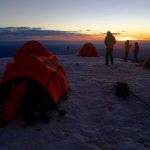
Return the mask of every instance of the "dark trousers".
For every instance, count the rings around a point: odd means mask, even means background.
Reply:
[[[139,54],[134,54],[134,62],[138,62],[138,60],[137,55]]]
[[[109,63],[109,57],[112,65],[113,63],[113,55],[112,57],[113,48],[106,48],[106,56],[105,54],[106,60],[106,65],[110,64]]]
[[[125,51],[124,63],[125,62],[127,62],[128,58],[128,51]]]

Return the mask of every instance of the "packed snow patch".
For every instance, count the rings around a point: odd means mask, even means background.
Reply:
[[[114,59],[115,65],[105,66],[105,60],[103,57],[95,58],[91,58],[79,57],[71,55],[66,55],[62,56],[58,56],[60,63],[64,68],[67,74],[70,86],[70,90],[68,93],[68,99],[62,102],[60,107],[66,109],[67,113],[65,117],[61,117],[55,112],[49,112],[52,121],[48,124],[44,124],[40,123],[33,127],[25,127],[21,119],[17,119],[10,122],[6,128],[0,128],[0,150],[74,150],[128,150],[148,150],[150,147],[150,112],[146,106],[142,102],[138,101],[136,97],[131,94],[128,98],[118,97],[115,94],[115,89],[113,84],[118,81],[125,82],[127,83],[132,91],[150,105],[150,93],[149,89],[150,85],[150,71],[141,67],[136,67],[134,63],[128,62],[123,62],[123,60],[118,58]],[[13,60],[10,58],[0,59],[0,79],[3,75],[5,70],[5,64]]]

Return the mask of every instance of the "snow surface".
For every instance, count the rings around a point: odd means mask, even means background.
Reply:
[[[68,78],[70,86],[70,90],[68,93],[68,99],[61,102],[60,107],[65,108],[67,112],[66,116],[64,118],[59,116],[56,112],[48,112],[51,117],[51,122],[48,124],[39,123],[33,127],[25,127],[21,119],[17,119],[10,122],[6,128],[0,128],[0,150],[150,150],[150,112],[147,107],[134,96],[130,95],[128,98],[124,98],[115,96],[114,83],[118,81],[127,82],[132,91],[150,105],[150,71],[142,67],[137,67],[131,62],[125,62],[121,59],[115,58],[115,65],[105,66],[105,60],[103,57],[97,58],[87,58],[70,55],[64,55],[62,56],[58,56],[61,65],[65,68]],[[11,58],[0,59],[0,78],[2,78],[5,69],[5,65],[7,62],[11,62]]]

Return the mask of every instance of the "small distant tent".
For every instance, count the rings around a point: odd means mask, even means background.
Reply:
[[[41,56],[48,57],[54,62],[58,62],[58,60],[56,56],[54,55],[46,48],[40,43],[38,41],[32,40],[27,42],[16,52],[16,54],[14,56],[14,60],[16,61],[20,61],[24,58],[23,57],[34,55],[35,56]]]
[[[150,69],[150,56],[146,58],[145,58],[143,62],[143,66],[149,69]]]
[[[98,57],[98,54],[95,46],[91,43],[88,43],[84,44],[82,48],[80,50],[78,56],[87,57]]]

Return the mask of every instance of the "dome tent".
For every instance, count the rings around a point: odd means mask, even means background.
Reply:
[[[21,55],[26,53],[20,53],[20,54],[15,55],[14,62],[10,63],[7,64],[6,69],[6,70],[2,79],[0,82],[0,121],[6,121],[6,122],[14,118],[20,111],[21,114],[21,109],[24,101],[28,98],[32,101],[36,100],[36,103],[40,98],[40,104],[45,107],[49,104],[55,107],[60,101],[63,96],[66,95],[69,87],[66,74],[62,66],[52,60],[49,56],[53,56],[45,51],[39,55],[34,55],[36,53],[33,53],[35,49],[34,48],[32,52],[31,48],[30,51],[32,55]],[[32,98],[30,98],[26,96],[29,92],[31,97]],[[22,59],[18,58],[20,55]],[[42,52],[41,48],[39,52]],[[47,53],[47,55],[43,55],[41,54],[46,54]],[[27,91],[31,90],[32,91],[28,92]],[[24,52],[26,51],[21,51]],[[35,95],[37,96],[32,96]]]
[[[87,57],[98,57],[98,55],[97,51],[95,47],[92,43],[87,43],[83,45],[79,52],[78,56]]]
[[[57,62],[58,62],[58,60],[56,56],[55,56],[46,48],[40,43],[38,41],[32,40],[27,42],[19,49],[18,50],[14,56],[14,60],[17,61],[24,59],[22,58],[24,57],[32,55],[39,56],[49,57],[52,61]]]

